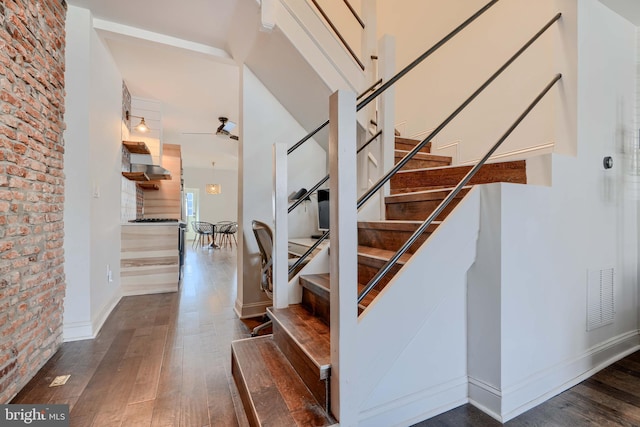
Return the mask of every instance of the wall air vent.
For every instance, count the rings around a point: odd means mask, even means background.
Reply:
[[[614,279],[615,275],[614,268],[609,268],[600,270],[589,270],[587,284],[587,332],[609,324],[613,323],[614,319]]]

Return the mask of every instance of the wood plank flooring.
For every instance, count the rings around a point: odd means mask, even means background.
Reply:
[[[231,340],[249,337],[250,329],[238,319],[233,310],[236,293],[236,247],[211,250],[189,248],[180,292],[123,298],[106,322],[96,339],[65,343],[28,385],[15,397],[12,403],[61,403],[70,405],[71,426],[123,427],[162,426],[180,427],[249,426],[231,372]],[[72,374],[66,385],[54,388],[47,387],[56,375]]]
[[[106,323],[96,339],[62,344],[61,348],[16,397],[11,403],[50,403],[69,404],[71,409],[71,425],[81,427],[132,427],[153,426],[188,427],[249,426],[235,383],[231,375],[231,340],[249,337],[250,330],[233,312],[236,290],[236,249],[192,250],[189,246],[182,285],[180,292],[123,298]],[[640,426],[640,351],[601,371],[589,379],[505,424],[510,427],[531,426]],[[490,427],[502,425],[469,404],[420,423],[415,427],[448,426]],[[56,375],[72,374],[66,385],[54,388],[47,387]]]
[[[509,427],[538,426],[542,427],[623,426],[640,426],[640,352],[636,352],[599,372],[590,378],[506,423],[504,425]],[[464,405],[455,409],[430,419],[414,425],[414,427],[491,427],[503,425],[471,405]]]

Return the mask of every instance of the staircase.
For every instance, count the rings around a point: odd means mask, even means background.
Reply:
[[[326,426],[334,424],[329,403],[330,359],[329,310],[330,282],[328,274],[301,275],[299,282],[302,287],[302,301],[285,309],[268,309],[268,315],[273,321],[273,334],[232,342],[232,372],[240,393],[251,426]],[[469,170],[469,166],[451,166],[451,157],[430,154],[430,144],[391,179],[392,194],[386,198],[386,220],[380,221],[358,222],[358,279],[360,291],[447,195]],[[473,184],[499,182],[526,183],[526,166],[524,161],[485,164],[471,182],[399,261],[358,307],[360,313],[368,306],[421,245],[463,198]],[[397,162],[420,141],[396,138],[395,156]]]

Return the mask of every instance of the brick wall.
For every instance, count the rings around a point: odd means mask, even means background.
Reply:
[[[63,172],[64,143],[63,139],[65,22],[66,4],[64,0],[3,0],[0,4],[0,403],[8,402],[55,352],[62,340],[63,301],[65,289],[63,238],[64,177]]]

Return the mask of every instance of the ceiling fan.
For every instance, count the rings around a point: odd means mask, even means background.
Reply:
[[[226,136],[234,140],[239,140],[239,136],[231,134],[231,132],[236,126],[236,124],[225,117],[219,117],[220,122],[221,122],[220,126],[216,129],[215,135],[219,135]],[[213,135],[213,132],[183,132],[182,135]]]
[[[239,140],[239,137],[236,135],[232,135],[230,132],[236,127],[236,123],[230,121],[225,117],[219,117],[219,121],[221,122],[220,126],[217,128],[216,135],[224,135],[229,137],[230,139]]]

